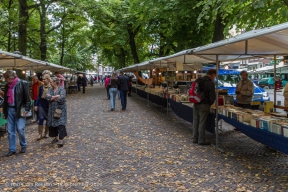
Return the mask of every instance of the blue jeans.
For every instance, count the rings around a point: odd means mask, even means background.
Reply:
[[[110,99],[110,105],[111,109],[114,109],[115,107],[115,100],[117,92],[117,88],[111,88],[109,89]]]
[[[8,107],[8,114],[7,121],[8,133],[9,147],[9,151],[16,152],[16,131],[18,132],[20,143],[21,148],[26,147],[27,143],[26,141],[25,130],[26,122],[26,118],[17,118],[16,109],[14,108]]]
[[[121,100],[122,110],[124,109],[125,110],[126,109],[127,101],[127,90],[123,91],[124,90],[120,90],[120,96]]]
[[[118,99],[121,99],[120,94],[120,90],[118,90]]]

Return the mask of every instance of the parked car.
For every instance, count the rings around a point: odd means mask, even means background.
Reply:
[[[266,101],[270,101],[270,97],[269,97],[267,92],[262,88],[258,86],[254,83],[253,82],[254,86],[254,94],[252,98],[251,105],[252,108],[258,108],[260,104],[262,104]],[[236,99],[236,95],[235,90],[236,92],[236,85],[238,84],[233,84],[221,81],[220,79],[218,82],[218,85],[219,89],[226,90],[228,90],[228,95],[230,95],[234,97],[234,103],[237,103]]]
[[[267,86],[269,89],[273,89],[275,84],[274,81],[274,77],[270,77],[266,78],[262,78],[260,81],[259,79],[259,86],[263,88]],[[281,79],[278,78],[280,81],[281,88],[285,86],[286,84],[286,82],[281,80]]]
[[[237,104],[236,99],[236,95],[235,90],[236,92],[236,86],[239,81],[241,81],[240,72],[236,70],[228,69],[219,69],[218,72],[219,79],[218,82],[218,88],[224,90],[228,90],[228,95],[230,95],[234,97],[234,103]],[[252,98],[251,105],[252,108],[259,108],[259,105],[264,103],[266,101],[270,101],[270,97],[269,97],[267,92],[262,88],[258,86],[254,83],[254,94]]]

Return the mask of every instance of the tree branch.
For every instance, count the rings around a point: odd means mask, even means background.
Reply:
[[[56,29],[58,29],[62,24],[65,18],[68,14],[64,14],[59,24],[53,27],[45,33],[48,34]]]
[[[27,10],[34,8],[36,8],[40,6],[42,4],[35,4],[33,5],[27,6]],[[20,1],[21,1],[22,0],[20,0]]]
[[[31,42],[35,44],[39,47],[40,47],[40,44],[39,44],[31,38],[28,36],[28,38]]]
[[[283,0],[283,2],[288,8],[288,2],[285,0]]]
[[[138,33],[141,26],[140,24],[135,30],[134,33],[135,37],[137,33]]]

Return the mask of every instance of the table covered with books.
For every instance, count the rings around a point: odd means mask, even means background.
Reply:
[[[288,119],[284,116],[279,115],[275,114],[264,113],[263,111],[259,111],[255,110],[239,108],[232,105],[228,105],[219,107],[219,112],[218,116],[226,122],[231,125],[238,129],[243,133],[254,140],[267,146],[284,153],[288,155]]]

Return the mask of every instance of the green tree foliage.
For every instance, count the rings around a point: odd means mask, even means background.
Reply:
[[[70,67],[79,70],[92,69],[92,55],[97,54],[99,63],[103,65],[113,65],[116,69],[155,58],[169,55],[183,50],[200,46],[224,38],[232,27],[236,26],[238,30],[249,30],[269,26],[287,21],[288,5],[288,0],[188,0],[98,0],[36,0],[1,0],[0,5],[0,49],[12,52],[19,48],[23,55]]]
[[[195,10],[200,8],[202,10],[197,20],[198,25],[199,29],[204,26],[204,22],[210,21],[210,22],[215,24],[214,31],[219,31],[218,34],[221,33],[229,36],[229,30],[236,26],[237,31],[249,30],[261,28],[271,26],[288,21],[287,13],[288,15],[288,1],[286,0],[226,0],[201,0],[194,9]],[[223,26],[223,29],[218,27],[220,24],[216,22],[220,21]]]
[[[191,12],[191,7],[194,7],[198,1],[194,0],[190,1],[182,0],[169,1],[157,0],[122,0],[115,1],[112,0],[108,1],[101,1],[89,11],[89,15],[93,21],[93,34],[92,38],[95,46],[99,49],[100,61],[108,61],[113,64],[117,68],[132,64],[141,62],[152,58],[164,56],[186,49],[209,43],[211,38],[211,24],[207,23],[205,27],[202,28],[200,32],[197,29],[197,23],[195,22],[201,10]]]
[[[16,41],[18,34],[17,32],[18,28],[18,23],[14,19],[18,17],[18,13],[14,11],[17,10],[18,4],[14,2],[16,1],[10,0],[3,0],[3,1],[0,5],[0,21],[1,25],[0,36],[0,45],[3,49],[8,51],[9,52],[14,52],[17,48],[18,47],[17,42],[19,41]]]

